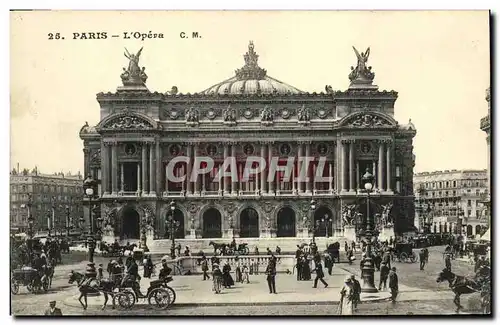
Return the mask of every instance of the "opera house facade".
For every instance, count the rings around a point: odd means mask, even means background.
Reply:
[[[121,76],[123,84],[117,91],[97,94],[100,110],[100,121],[96,126],[84,125],[79,133],[84,145],[85,173],[98,183],[93,218],[100,217],[103,235],[110,240],[137,240],[144,234],[150,239],[165,239],[174,233],[176,238],[196,239],[211,238],[335,237],[342,238],[346,223],[359,228],[366,219],[366,196],[363,192],[363,175],[368,171],[374,178],[369,209],[393,221],[396,232],[404,232],[412,227],[414,215],[413,176],[414,159],[412,141],[416,131],[412,123],[400,124],[394,119],[394,105],[399,93],[392,91],[381,91],[373,84],[374,74],[367,65],[369,51],[360,54],[355,49],[358,64],[349,74],[350,86],[346,91],[337,91],[327,85],[321,93],[305,92],[272,77],[258,65],[258,56],[251,41],[242,68],[236,70],[234,76],[196,93],[180,93],[175,86],[165,94],[147,89],[145,69],[139,66],[140,53],[127,55],[130,63]],[[242,177],[249,156],[258,157],[268,163],[265,170]],[[217,171],[228,158],[233,156],[238,177],[216,177]],[[193,171],[208,166],[194,166],[197,157],[210,157],[215,164],[208,172],[193,176]],[[288,175],[280,168],[269,178],[270,160],[275,159],[280,167],[287,164],[290,157],[294,158]],[[172,215],[177,224],[175,231],[170,231],[168,219]],[[174,164],[168,164],[180,156],[187,157]],[[307,178],[298,177],[301,169],[305,170]],[[319,172],[323,178],[314,177]],[[311,157],[305,161],[299,157]]]

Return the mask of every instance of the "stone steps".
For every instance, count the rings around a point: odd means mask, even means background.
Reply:
[[[278,245],[280,247],[282,252],[293,253],[297,250],[297,245],[304,243],[310,244],[312,238],[288,237],[280,237],[278,238],[240,238],[236,239],[236,244],[247,243],[251,254],[253,254],[256,246],[258,247],[260,253],[263,255],[268,247],[273,253]],[[182,248],[181,253],[185,250],[185,246],[189,246],[191,253],[195,254],[201,251],[208,253],[212,253],[214,248],[208,244],[212,241],[216,243],[225,243],[229,244],[231,240],[224,238],[217,238],[213,239],[206,238],[202,239],[175,239],[175,245],[180,244]],[[171,240],[165,239],[160,240],[154,240],[153,243],[148,245],[148,247],[152,253],[170,253]],[[342,250],[346,239],[343,237],[331,237],[327,238],[323,237],[319,237],[314,239],[315,241],[321,251],[326,249],[327,245],[338,241],[341,245]]]

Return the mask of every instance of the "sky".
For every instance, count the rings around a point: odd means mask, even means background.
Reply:
[[[83,143],[77,134],[85,121],[94,126],[101,119],[96,93],[113,91],[121,85],[120,74],[129,61],[123,56],[124,46],[132,53],[143,47],[140,65],[146,67],[148,89],[164,93],[176,85],[181,93],[198,92],[234,75],[234,70],[243,66],[249,40],[254,42],[260,65],[273,77],[307,92],[322,92],[327,84],[336,90],[347,90],[350,67],[357,65],[352,45],[361,50],[371,47],[369,63],[375,73],[375,83],[383,90],[396,90],[399,94],[395,107],[395,119],[405,125],[410,118],[418,131],[413,143],[416,160],[415,172],[451,169],[485,169],[487,165],[486,134],[479,129],[480,119],[487,115],[488,108],[484,93],[490,84],[489,16],[488,11],[385,11],[381,12],[331,11],[177,12],[96,12],[43,11],[37,12],[10,12],[10,53],[10,124],[11,130],[10,167],[32,168],[36,165],[42,173],[83,171]],[[164,39],[124,39],[123,33],[143,32],[163,33]],[[108,39],[73,39],[73,33],[107,32]],[[180,32],[198,32],[201,38],[181,39]],[[48,33],[59,33],[64,39],[48,39]],[[122,37],[110,38],[111,33]]]

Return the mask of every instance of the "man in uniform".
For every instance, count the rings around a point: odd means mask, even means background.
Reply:
[[[396,298],[398,294],[398,278],[395,267],[392,267],[392,268],[389,274],[389,286],[391,293],[391,300],[394,304],[396,302]]]
[[[50,301],[49,304],[49,309],[46,310],[44,314],[46,316],[62,316],[62,312],[61,309],[57,308],[56,305],[56,301]]]
[[[328,283],[323,279],[324,277],[324,273],[322,267],[321,260],[315,260],[315,268],[316,276],[314,280],[314,283],[313,288],[317,288],[317,286],[318,280],[322,282],[326,288],[328,287]]]
[[[361,286],[358,280],[356,279],[354,274],[352,274],[351,277],[351,281],[353,288],[353,308],[356,309],[359,302],[360,302]]]
[[[276,270],[273,260],[270,260],[268,264],[266,269],[267,281],[270,293],[271,294],[276,294],[276,286],[275,282]]]

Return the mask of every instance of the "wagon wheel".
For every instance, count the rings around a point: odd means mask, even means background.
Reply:
[[[168,293],[170,301],[170,304],[174,304],[176,299],[176,293],[174,289],[168,286],[164,286],[166,287],[163,287]]]
[[[158,309],[164,310],[165,309],[169,306],[171,302],[170,300],[170,296],[167,290],[163,288],[156,288],[151,291],[148,296],[148,304]]]
[[[122,309],[129,309],[133,307],[135,303],[135,297],[132,292],[128,291],[123,291],[118,293],[117,293],[113,299],[115,300],[114,303],[119,305]]]
[[[400,254],[399,259],[401,262],[406,262],[408,258],[408,255],[407,254],[403,252],[403,253]]]
[[[413,252],[411,256],[410,257],[411,262],[413,263],[418,262],[418,256]]]
[[[242,255],[248,255],[249,253],[249,248],[248,247],[244,247],[242,251]]]
[[[31,284],[27,284],[26,287],[28,291],[28,292],[32,292],[33,290],[33,288]]]
[[[12,281],[11,284],[11,291],[13,295],[14,293],[14,295],[19,293],[19,288],[20,288],[18,283],[16,281]]]
[[[49,287],[49,282],[47,278],[42,284],[42,287],[45,292],[47,292]]]

